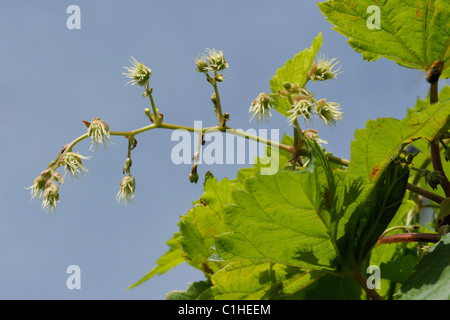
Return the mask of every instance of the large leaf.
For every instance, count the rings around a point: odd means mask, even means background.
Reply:
[[[199,299],[199,297],[203,294],[208,291],[208,290],[211,286],[211,282],[209,281],[200,281],[198,282],[190,283],[186,291],[172,291],[167,294],[166,297],[167,300],[194,300]]]
[[[364,59],[373,61],[381,57],[392,60],[402,66],[426,71],[434,61],[439,60],[444,62],[444,71],[441,77],[447,79],[450,75],[449,60],[450,30],[449,26],[450,16],[450,2],[446,0],[360,0],[356,1],[346,0],[330,0],[319,4],[319,8],[329,21],[335,25],[334,29],[349,38],[348,43],[358,52],[362,53]],[[372,18],[379,19],[379,26],[374,28],[370,26]],[[379,17],[377,12],[373,10],[379,10]]]
[[[318,186],[321,182],[315,175],[308,172],[283,171],[271,176],[258,176],[247,179],[243,189],[234,189],[233,194],[234,205],[227,206],[225,222],[230,232],[219,236],[216,240],[216,247],[221,257],[227,260],[234,260],[249,259],[263,262],[282,263],[293,266],[332,270],[336,268],[335,261],[336,253],[329,235],[328,227],[321,217],[320,212],[322,208],[322,195]]]
[[[345,257],[351,257],[350,262],[354,259],[358,265],[375,243],[397,213],[403,202],[410,168],[391,162],[386,170],[376,184],[368,186],[364,189],[352,176],[348,177],[339,171],[333,172],[323,152],[317,143],[307,139],[306,143],[310,151],[312,163],[320,163],[320,166],[315,166],[314,171],[316,175],[323,171],[322,175],[326,177],[326,187],[324,191],[324,199],[323,204],[327,209],[322,211],[321,216],[324,221],[329,221],[330,229],[330,234],[337,244],[338,251]],[[407,209],[411,207],[407,205]],[[402,215],[406,214],[402,211]]]
[[[228,231],[224,221],[224,206],[231,202],[231,183],[228,179],[224,179],[219,183],[216,178],[210,177],[205,181],[204,188],[205,191],[201,198],[200,204],[196,204],[187,214],[181,217],[180,226],[181,237],[180,242],[183,249],[183,254],[189,264],[204,272],[207,275],[212,274],[223,267],[223,262],[219,261],[211,261],[208,258],[216,253],[213,248],[215,244],[215,237],[218,235]]]
[[[296,296],[297,299],[308,300],[361,300],[361,286],[351,277],[338,277],[331,275],[327,275],[322,278],[308,287],[304,290],[300,291]]]
[[[288,60],[283,67],[278,68],[275,74],[270,81],[270,87],[273,94],[275,94],[273,97],[273,108],[283,115],[288,116],[287,111],[291,109],[291,105],[286,98],[277,96],[278,91],[285,90],[282,83],[287,82],[295,84],[300,88],[304,87],[307,81],[307,74],[310,70],[313,64],[315,58],[321,46],[323,41],[321,32],[313,41],[311,47],[304,50],[295,55],[293,59]]]
[[[214,285],[211,289],[211,296],[219,300],[256,300],[279,299],[286,298],[295,293],[307,287],[325,275],[322,271],[304,270],[294,267],[281,264],[277,264],[245,260],[236,262],[232,262],[214,275],[211,279]]]
[[[446,234],[438,243],[431,248],[422,261],[416,266],[415,271],[411,277],[407,279],[399,291],[400,299],[405,300],[450,300],[450,234]]]
[[[337,245],[341,254],[344,258],[343,262],[350,268],[354,264],[359,265],[366,257],[368,253],[394,217],[397,213],[402,203],[406,191],[406,187],[409,175],[409,168],[391,162],[387,168],[380,176],[376,183],[363,186],[362,179],[353,179],[353,177],[348,175],[338,185],[338,203],[337,207],[341,209],[338,213],[341,218],[337,226],[336,237]]]
[[[402,120],[390,118],[380,118],[375,121],[369,120],[366,125],[366,128],[355,132],[355,139],[351,144],[351,160],[348,169],[348,174],[358,177],[364,177],[364,184],[373,183],[387,167],[391,161],[391,158],[397,154],[401,145],[410,143],[417,139],[421,138],[431,141],[435,140],[444,130],[448,130],[450,123],[450,87],[446,86],[442,91],[440,95],[440,102],[431,105],[427,102],[422,100],[418,100],[418,104],[414,110],[410,112],[406,118]]]

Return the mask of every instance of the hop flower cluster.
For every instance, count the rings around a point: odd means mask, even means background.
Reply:
[[[228,63],[224,57],[222,50],[211,49],[207,49],[206,54],[196,58],[195,62],[197,66],[197,71],[201,73],[207,73],[211,71],[216,72],[229,68]]]
[[[134,195],[136,182],[134,177],[130,174],[128,174],[124,177],[123,177],[120,183],[120,187],[118,192],[116,196],[116,200],[120,203],[120,201],[123,201],[125,205],[130,202],[134,199]]]
[[[122,74],[131,79],[130,81],[125,84],[137,85],[148,88],[149,82],[149,81],[152,71],[142,63],[138,61],[133,57],[132,56],[130,62],[132,63],[132,67],[124,67],[128,72]]]
[[[45,170],[38,176],[34,179],[33,184],[27,189],[31,189],[31,198],[42,199],[42,209],[51,213],[56,209],[59,198],[59,184],[64,182],[63,178],[61,174],[49,168]]]
[[[90,149],[90,150],[94,149],[96,150],[98,146],[98,144],[100,144],[106,149],[105,141],[106,142],[110,143],[110,132],[108,124],[104,121],[97,117],[95,117],[90,123],[88,126],[88,134],[91,138],[92,143]]]
[[[83,176],[88,172],[87,168],[83,165],[82,160],[82,159],[86,159],[88,160],[91,158],[80,155],[79,153],[70,152],[66,152],[61,159],[60,162],[64,167],[66,172],[69,172],[73,178],[78,178],[79,174],[83,175]]]
[[[286,112],[290,114],[288,120],[289,124],[293,124],[299,117],[303,117],[306,122],[312,122],[312,118],[311,115],[313,110],[314,104],[313,94],[305,89],[301,89],[298,93],[291,96],[293,103],[290,110]]]
[[[336,70],[333,70],[340,62],[335,58],[328,60],[323,56],[319,56],[317,62],[314,62],[308,74],[307,75],[308,79],[314,81],[312,82],[319,81],[324,81],[332,79],[336,79],[338,74],[342,73],[340,65]]]
[[[315,112],[323,121],[326,125],[330,126],[334,126],[338,120],[342,120],[343,111],[342,113],[340,110],[340,104],[333,102],[326,102],[326,99],[322,99],[318,101],[317,101],[315,105]]]
[[[305,121],[311,123],[312,121],[312,115],[315,115],[322,119],[325,124],[330,127],[336,125],[337,121],[342,119],[343,112],[340,111],[340,104],[333,102],[326,102],[326,99],[323,99],[316,102],[312,99],[302,99],[297,101],[293,104],[291,109],[287,111],[290,115],[288,120],[291,125],[300,117],[304,117]]]
[[[59,199],[59,185],[64,183],[63,176],[52,167],[50,166],[34,179],[33,184],[29,187],[31,195],[31,199],[35,198],[41,200],[42,198],[42,209],[51,213],[56,210]],[[57,163],[61,166],[64,166],[66,172],[70,172],[73,178],[77,178],[80,173],[83,175],[88,171],[82,163],[82,159],[88,159],[88,157],[84,157],[78,153],[70,152],[64,152],[61,156]]]
[[[341,120],[343,114],[340,110],[340,104],[333,102],[326,102],[326,99],[322,99],[317,101],[312,93],[291,83],[282,83],[286,90],[279,91],[279,95],[282,97],[288,98],[291,103],[291,109],[287,111],[289,124],[292,125],[298,118],[303,117],[307,125],[312,123],[313,114],[321,119],[322,119],[326,126],[334,126],[338,120]]]
[[[260,93],[256,99],[252,102],[249,111],[249,113],[253,113],[252,114],[250,121],[255,117],[256,117],[257,123],[261,123],[264,118],[268,123],[271,116],[271,112],[270,111],[272,107],[272,98],[266,93]]]

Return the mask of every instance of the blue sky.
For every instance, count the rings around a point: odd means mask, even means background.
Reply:
[[[144,276],[167,249],[165,242],[176,232],[180,215],[185,215],[202,193],[203,174],[210,169],[217,178],[234,178],[237,170],[245,165],[203,165],[199,167],[200,183],[192,184],[187,181],[191,165],[173,165],[170,156],[174,144],[169,130],[153,130],[137,136],[138,146],[132,153],[133,161],[132,171],[137,183],[136,198],[130,206],[119,205],[115,200],[127,151],[127,141],[121,137],[112,137],[113,144],[106,150],[90,151],[88,139],[73,149],[92,159],[84,162],[89,171],[86,177],[72,182],[68,175],[60,190],[61,201],[54,216],[43,212],[38,202],[30,199],[28,187],[66,143],[83,134],[87,130],[81,121],[99,117],[107,121],[112,131],[128,131],[150,124],[143,110],[149,106],[140,88],[123,85],[128,81],[122,74],[132,55],[152,69],[151,85],[156,104],[167,122],[192,126],[196,120],[202,120],[205,126],[217,125],[210,100],[212,89],[195,69],[194,58],[209,48],[222,49],[230,66],[225,72],[226,81],[219,86],[224,111],[231,114],[230,126],[237,128],[273,128],[291,134],[285,118],[274,111],[271,121],[257,126],[248,113],[249,104],[260,92],[269,91],[269,80],[280,65],[310,45],[320,31],[325,41],[320,52],[329,57],[339,57],[343,71],[338,80],[308,86],[316,95],[341,104],[344,118],[335,128],[327,128],[316,122],[320,137],[329,141],[328,150],[341,157],[348,158],[355,129],[364,127],[367,120],[386,116],[402,118],[417,99],[426,97],[427,87],[423,73],[403,68],[384,59],[368,63],[346,43],[346,38],[334,31],[319,10],[316,1],[268,0],[227,1],[205,0],[180,1],[48,1],[7,1],[0,1],[0,111],[0,145],[3,182],[0,189],[0,299],[163,299],[170,290],[184,290],[188,283],[204,279],[199,271],[184,264],[131,290],[125,289]],[[74,4],[81,8],[81,30],[70,30],[66,27],[67,7]],[[66,268],[77,264],[81,270],[81,290],[68,290]]]

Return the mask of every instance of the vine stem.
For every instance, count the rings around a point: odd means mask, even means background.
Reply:
[[[402,243],[407,242],[426,242],[437,243],[440,239],[440,238],[439,234],[431,233],[405,233],[403,234],[399,234],[387,236],[379,238],[379,239],[375,245],[376,246],[378,246],[384,244]]]
[[[450,198],[450,182],[447,177],[444,171],[441,159],[439,143],[439,139],[430,143],[430,149],[431,159],[434,171],[439,173],[441,177],[441,185],[443,189],[446,196]],[[438,81],[430,84],[430,104],[438,103]]]
[[[300,155],[307,155],[308,151],[304,148],[300,148],[283,144],[260,137],[225,125],[221,128],[218,126],[201,128],[201,132],[204,133],[218,131],[238,136],[245,138],[284,150],[292,154],[297,153]],[[147,131],[158,128],[173,130],[179,129],[198,133],[198,128],[161,122],[159,123],[155,123],[130,131],[110,131],[110,136],[123,136],[128,138]],[[439,204],[444,200],[444,198],[427,190],[410,183],[407,184],[407,189],[413,192],[423,196]],[[85,133],[68,144],[58,156],[48,167],[53,167],[54,170],[59,165],[58,160],[67,152],[71,151],[76,144],[89,137],[87,133]],[[328,161],[344,166],[348,166],[350,162],[349,160],[335,156],[327,155]]]
[[[378,293],[375,289],[370,289],[367,285],[367,279],[361,274],[363,273],[359,273],[355,274],[352,274],[353,278],[358,282],[363,289],[372,300],[384,300]]]
[[[444,198],[434,193],[410,183],[407,184],[407,189],[422,196],[427,198],[439,204],[444,200]]]
[[[218,127],[221,128],[225,127],[225,121],[221,106],[220,98],[217,83],[217,79],[216,81],[217,75],[217,71],[214,71],[214,78],[212,82],[216,99],[217,116],[219,121]]]

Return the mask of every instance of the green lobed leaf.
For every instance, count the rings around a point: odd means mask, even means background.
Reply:
[[[448,65],[450,58],[449,48],[450,42],[450,3],[446,0],[360,0],[356,1],[346,0],[330,0],[318,4],[320,9],[330,23],[334,25],[333,29],[349,38],[348,42],[355,51],[362,53],[364,59],[373,61],[381,57],[391,60],[402,66],[426,71],[434,61],[439,60],[444,61],[444,70],[441,77],[447,79],[450,75],[450,69]],[[372,26],[374,17],[379,18],[379,28]],[[379,7],[379,17],[375,11]]]
[[[212,276],[211,280],[213,284],[211,288],[211,295],[217,300],[256,300],[279,299],[284,299],[297,292],[307,287],[325,275],[325,272],[314,270],[303,270],[299,268],[281,264],[277,264],[247,260],[240,260],[242,261],[232,262]]]
[[[278,68],[275,74],[270,81],[270,87],[273,94],[273,105],[274,109],[283,115],[288,117],[287,111],[291,109],[291,106],[287,99],[278,96],[278,92],[286,89],[282,86],[284,82],[289,82],[295,84],[300,88],[304,87],[307,81],[307,74],[310,70],[317,54],[322,45],[323,40],[321,32],[313,41],[311,47],[304,50],[295,55],[293,59],[288,60],[283,67]]]
[[[326,176],[326,188],[323,193],[325,197],[324,206],[329,210],[323,210],[322,219],[329,222],[330,227],[330,234],[337,244],[337,250],[346,257],[356,260],[358,266],[397,213],[403,202],[409,173],[409,168],[391,162],[388,168],[375,185],[368,188],[363,193],[363,188],[340,172],[333,172],[329,163],[317,142],[307,139],[306,144],[311,155],[311,162],[318,161],[321,165],[313,169],[317,175],[323,169],[323,176]],[[405,214],[403,209],[401,215]]]
[[[389,164],[392,157],[396,155],[403,144],[411,143],[415,140],[421,138],[432,141],[438,137],[444,130],[448,130],[450,123],[450,89],[447,85],[441,92],[440,97],[441,101],[431,105],[427,102],[419,99],[415,111],[411,111],[405,119],[401,120],[390,118],[380,118],[375,121],[369,120],[366,124],[366,128],[355,131],[355,140],[351,142],[351,160],[348,169],[348,174],[357,177],[364,177],[364,184],[374,183],[378,177],[382,174]]]
[[[310,286],[301,291],[297,295],[297,299],[308,300],[361,300],[361,295],[362,289],[360,285],[351,277],[338,277],[331,275],[326,275]]]
[[[403,201],[409,176],[409,167],[396,164],[392,161],[385,172],[371,191],[365,202],[360,206],[358,226],[355,233],[356,239],[354,240],[356,251],[359,259],[356,261],[361,261],[375,244],[380,236],[388,226],[398,211]]]
[[[209,281],[200,281],[198,282],[190,283],[186,291],[172,291],[167,294],[166,297],[167,300],[196,300],[200,298],[211,286],[211,282]]]
[[[204,189],[205,191],[200,200],[201,204],[197,204],[185,215],[181,217],[180,226],[181,237],[180,242],[183,250],[183,254],[188,263],[208,275],[212,274],[223,267],[224,262],[220,261],[214,261],[207,259],[216,253],[214,249],[215,241],[216,236],[228,231],[224,221],[224,206],[231,202],[231,183],[228,179],[224,179],[219,183],[216,178],[211,177],[205,180]]]
[[[405,254],[387,262],[380,265],[381,274],[383,278],[395,282],[403,283],[412,273],[414,268],[418,262],[418,257],[416,252],[413,253]]]
[[[232,194],[235,204],[227,206],[225,222],[230,232],[223,234],[216,238],[216,248],[222,258],[233,261],[244,259],[249,259],[265,262],[280,263],[300,267],[334,270],[336,254],[326,226],[319,213],[321,209],[321,194],[316,186],[319,182],[316,176],[309,172],[281,171],[271,176],[258,176],[247,179],[242,189],[235,189]]]
[[[438,243],[433,246],[415,268],[415,272],[404,282],[398,294],[401,300],[450,300],[450,234],[446,234]]]

